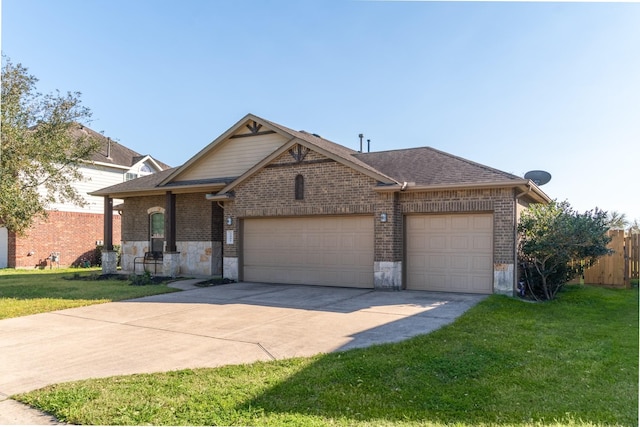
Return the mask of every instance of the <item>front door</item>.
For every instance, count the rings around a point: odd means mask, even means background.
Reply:
[[[154,252],[163,252],[164,248],[164,243],[165,239],[164,232],[164,213],[157,212],[150,215],[150,250]]]

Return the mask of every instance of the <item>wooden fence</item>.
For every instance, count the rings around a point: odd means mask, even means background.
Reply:
[[[594,265],[584,271],[583,279],[582,283],[624,288],[631,288],[631,279],[638,279],[640,275],[640,234],[632,234],[625,236],[624,230],[610,230],[609,235],[612,239],[608,246],[614,253],[600,258]],[[569,283],[580,283],[580,277]]]

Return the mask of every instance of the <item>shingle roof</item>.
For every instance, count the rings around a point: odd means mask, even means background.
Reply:
[[[361,153],[305,131],[296,131],[276,123],[249,114],[245,119],[257,119],[282,132],[332,154],[348,163],[369,171],[383,179],[388,178],[388,183],[414,183],[419,186],[436,185],[453,185],[481,183],[509,183],[509,181],[524,181],[520,177],[429,147],[402,149],[379,152]],[[221,184],[236,178],[232,177],[209,182],[165,182],[179,168],[173,168],[148,176],[129,181],[99,190],[91,194],[101,195],[156,191],[166,188],[203,184]]]
[[[434,185],[474,183],[503,182],[513,180],[522,180],[522,178],[469,160],[446,153],[430,147],[420,147],[379,152],[363,153],[356,153],[354,156],[374,168],[400,182],[414,182],[418,185]]]
[[[394,181],[394,178],[383,171],[375,168],[370,164],[355,156],[358,152],[349,148],[326,139],[318,135],[304,131],[296,131],[273,122],[260,118],[260,119],[274,127],[278,128],[283,131],[299,139],[310,143],[335,155],[374,173],[388,177],[390,181]]]
[[[130,167],[147,156],[136,152],[125,146],[83,125],[79,125],[73,127],[71,131],[72,136],[77,138],[90,137],[99,142],[100,148],[87,160],[121,166]],[[170,166],[150,156],[163,169],[168,169]]]
[[[112,193],[124,193],[128,192],[152,189],[156,188],[165,178],[173,172],[177,168],[170,168],[159,172],[144,176],[107,187],[88,193],[97,196],[108,195]]]

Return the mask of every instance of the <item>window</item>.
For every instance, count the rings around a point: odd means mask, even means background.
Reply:
[[[297,175],[295,178],[295,199],[298,200],[303,200],[304,198],[304,177],[301,175]]]
[[[154,212],[149,215],[150,223],[150,242],[152,251],[157,251],[162,252],[164,248],[164,213],[160,212]]]

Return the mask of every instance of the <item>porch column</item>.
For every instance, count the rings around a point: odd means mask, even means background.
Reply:
[[[102,274],[115,274],[117,271],[117,253],[113,249],[113,199],[108,196],[104,196],[104,224],[103,237],[102,264]]]
[[[180,254],[177,250],[176,237],[176,195],[171,193],[169,190],[165,194],[165,229],[166,249],[163,256],[163,276],[174,277],[179,276],[180,268]]]
[[[166,248],[166,252],[177,252],[176,237],[176,196],[169,191],[165,194],[165,228]]]
[[[104,200],[104,223],[103,250],[109,251],[113,251],[113,199],[105,195]]]

